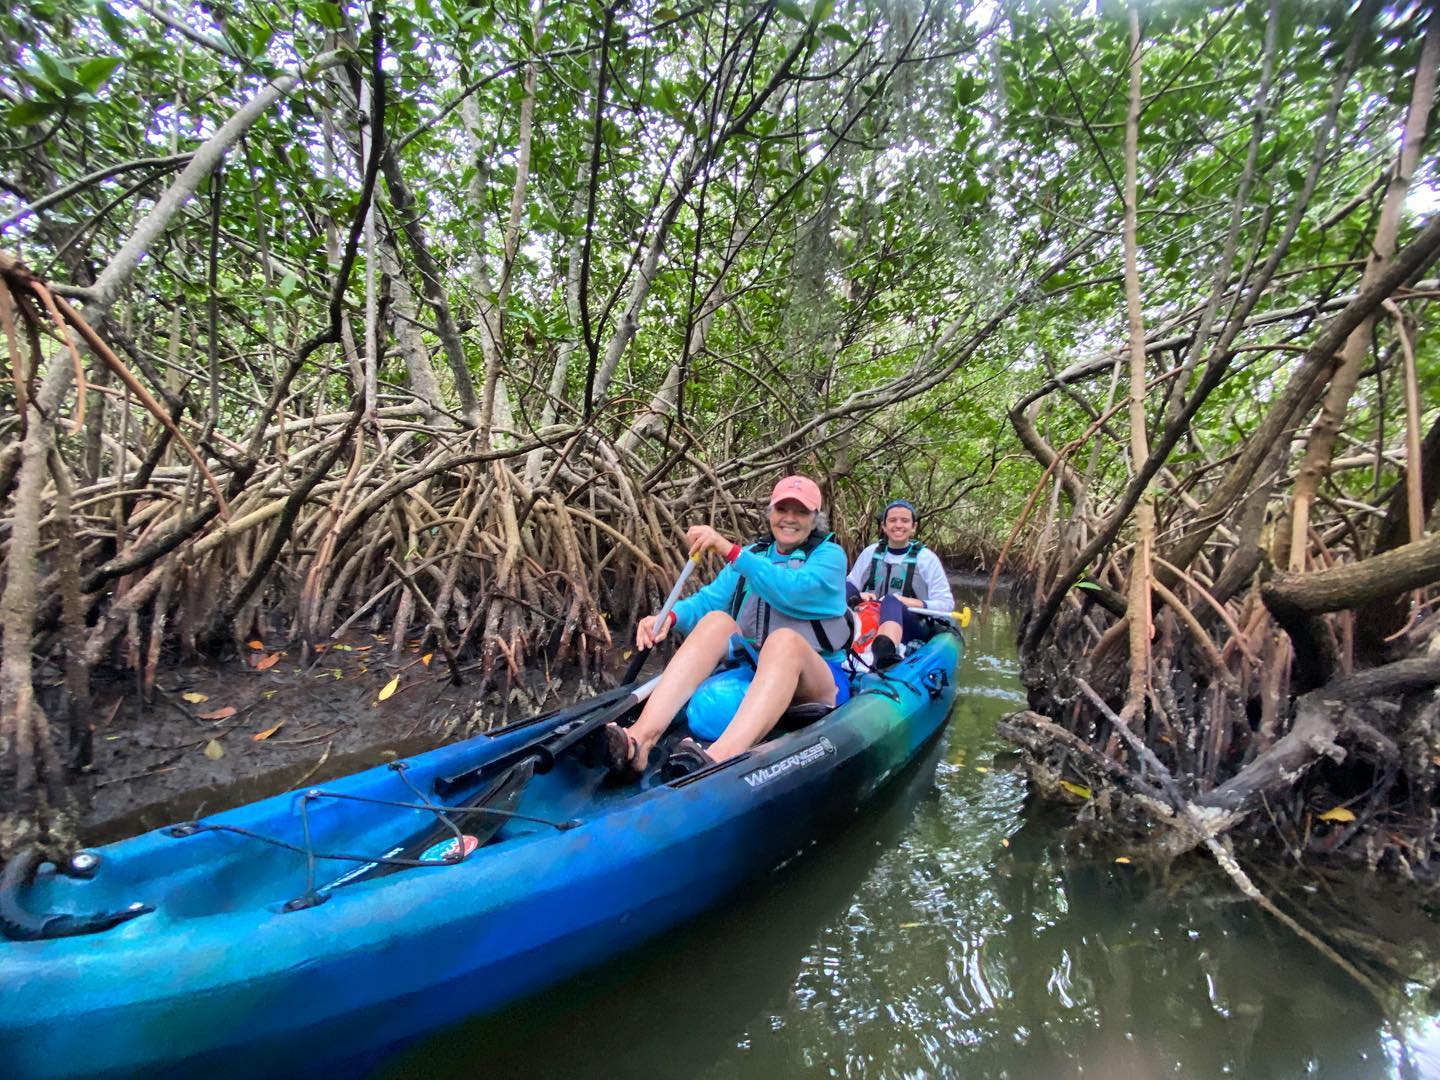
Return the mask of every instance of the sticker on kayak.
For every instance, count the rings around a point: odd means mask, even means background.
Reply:
[[[774,763],[744,774],[742,778],[752,789],[760,787],[794,770],[809,766],[836,752],[834,747],[828,738],[822,738],[817,742]]]
[[[460,858],[467,857],[478,847],[478,838],[472,835],[464,834],[461,839],[450,838],[437,843],[426,849],[420,856],[421,861],[436,861],[445,860],[458,861],[457,852]]]

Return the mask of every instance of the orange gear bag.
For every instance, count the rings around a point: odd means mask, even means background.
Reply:
[[[852,646],[852,651],[857,655],[862,654],[868,649],[879,631],[880,619],[880,602],[876,600],[862,602],[855,610],[859,625]]]

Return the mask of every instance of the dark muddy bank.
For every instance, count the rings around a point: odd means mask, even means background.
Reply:
[[[587,692],[573,672],[561,672],[553,680],[535,672],[535,703],[516,689],[504,703],[491,694],[477,702],[478,678],[462,669],[463,684],[455,685],[440,653],[424,653],[412,642],[395,658],[386,638],[361,634],[336,643],[303,664],[297,648],[252,648],[246,654],[167,668],[157,681],[153,700],[146,704],[134,682],[117,680],[99,685],[93,735],[93,763],[79,787],[84,843],[100,844],[349,773],[459,739],[511,718],[563,705]]]

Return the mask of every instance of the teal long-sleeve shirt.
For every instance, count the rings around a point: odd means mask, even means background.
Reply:
[[[788,564],[794,553],[780,555],[772,543],[766,551],[757,553],[746,547],[732,564],[727,564],[710,583],[675,605],[676,629],[688,634],[705,614],[718,610],[727,610],[735,591],[738,577],[743,575],[750,587],[766,602],[785,615],[804,620],[834,618],[845,613],[845,578],[848,568],[847,558],[838,544],[828,541],[818,546],[799,567],[792,568]]]

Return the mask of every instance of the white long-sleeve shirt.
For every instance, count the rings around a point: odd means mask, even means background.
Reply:
[[[917,555],[912,586],[915,595],[929,609],[950,612],[954,607],[954,599],[941,560],[930,548],[924,547]],[[881,575],[876,594],[883,595],[888,592],[899,593],[904,580],[906,551],[895,553],[885,546],[883,557],[887,569]],[[882,547],[878,542],[867,546],[857,558],[847,578],[861,592],[870,591],[871,561]]]

